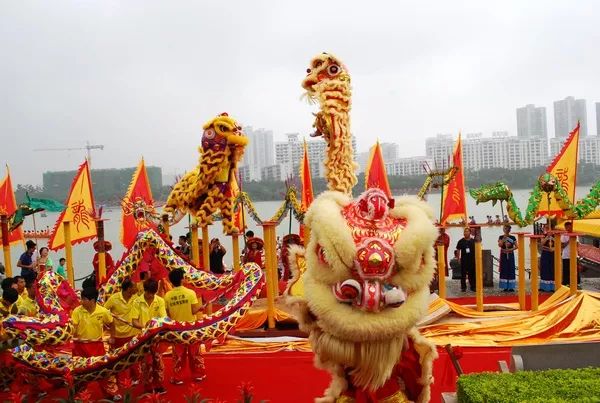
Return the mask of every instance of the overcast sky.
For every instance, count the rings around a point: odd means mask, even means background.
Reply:
[[[302,80],[310,58],[323,50],[336,54],[349,67],[353,85],[352,130],[357,137],[359,150],[365,150],[376,140],[401,143],[401,156],[424,155],[424,138],[440,133],[508,131],[516,136],[516,107],[531,103],[547,108],[549,136],[554,134],[552,102],[570,95],[588,100],[588,133],[596,134],[594,102],[600,101],[600,3],[593,1],[325,1],[76,1],[2,1],[0,16],[0,158],[10,165],[14,183],[41,183],[43,171],[75,169],[83,160],[84,152],[33,152],[34,148],[83,147],[86,141],[106,146],[92,155],[95,168],[135,166],[143,154],[148,165],[162,166],[164,175],[184,171],[195,166],[203,122],[225,110],[243,124],[274,130],[276,140],[283,140],[285,132],[309,133],[315,108],[300,100]]]

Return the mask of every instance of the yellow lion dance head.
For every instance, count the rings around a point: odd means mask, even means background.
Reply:
[[[340,192],[325,192],[314,201],[307,213],[304,222],[311,230],[306,252],[307,270],[303,277],[304,287],[304,301],[299,305],[303,308],[299,318],[303,330],[309,332],[310,341],[316,356],[316,365],[332,372],[333,380],[322,401],[335,401],[349,384],[367,390],[377,390],[389,380],[408,342],[422,355],[422,383],[424,391],[418,400],[428,400],[431,377],[431,363],[436,354],[432,346],[418,334],[415,325],[427,312],[430,284],[435,266],[433,245],[438,233],[432,222],[432,212],[424,202],[412,197],[402,197],[395,202],[378,189],[369,189],[355,200]]]

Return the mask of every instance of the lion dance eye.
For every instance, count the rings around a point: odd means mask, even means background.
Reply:
[[[336,65],[332,65],[328,67],[328,73],[332,76],[333,76],[337,75],[340,71],[340,67]]]
[[[206,130],[205,130],[203,135],[204,137],[205,138],[210,140],[214,138],[216,133],[215,133],[214,129],[210,128]]]
[[[328,263],[325,252],[324,248],[320,245],[317,245],[317,249],[316,251],[319,262],[325,265],[329,264]]]

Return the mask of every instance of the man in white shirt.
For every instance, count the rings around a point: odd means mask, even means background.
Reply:
[[[569,241],[570,237],[565,234],[561,235],[562,259],[562,284],[568,286],[570,285],[570,252]],[[565,224],[565,229],[567,233],[573,233],[573,225],[571,221],[567,221]],[[577,284],[580,285],[580,275],[578,270],[577,273]]]

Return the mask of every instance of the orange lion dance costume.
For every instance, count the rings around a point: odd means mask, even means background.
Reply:
[[[433,361],[437,356],[436,347],[419,334],[416,323],[428,312],[429,286],[435,267],[433,246],[437,237],[432,211],[426,204],[415,197],[404,197],[390,200],[380,189],[369,189],[354,201],[349,195],[351,188],[345,189],[346,185],[351,183],[354,172],[347,172],[353,165],[352,160],[329,166],[328,178],[337,174],[336,168],[341,168],[341,180],[330,181],[330,188],[344,187],[343,191],[326,191],[313,202],[305,216],[304,224],[310,228],[310,237],[305,253],[307,270],[302,276],[304,296],[290,298],[298,309],[298,318],[301,329],[309,333],[309,339],[315,355],[315,365],[330,372],[333,381],[318,402],[429,402]],[[313,80],[313,69],[324,69],[331,74],[331,65],[342,66],[337,59],[326,53],[313,58],[304,87]],[[332,145],[332,132],[329,132],[329,159],[337,150]],[[347,150],[344,140],[337,143]],[[349,120],[342,124],[349,131]],[[352,158],[352,154],[345,154],[345,158]]]

